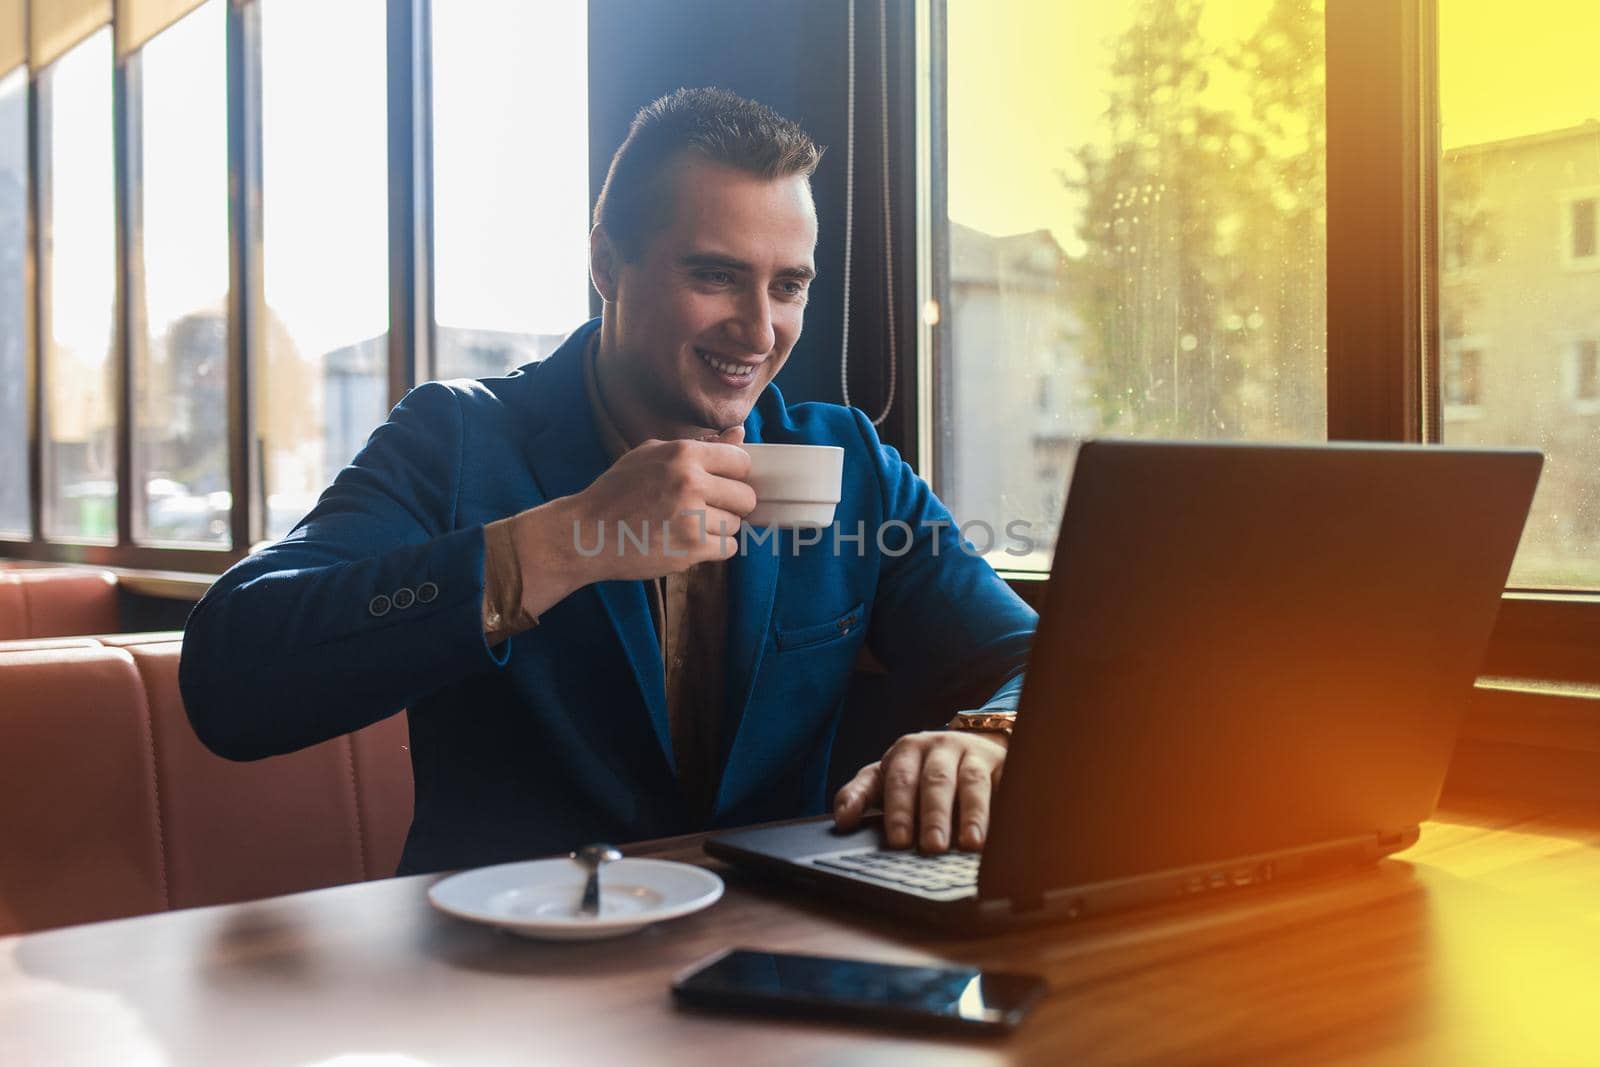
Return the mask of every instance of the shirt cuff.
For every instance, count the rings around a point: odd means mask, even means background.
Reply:
[[[492,646],[537,625],[538,618],[525,612],[522,602],[521,568],[512,532],[514,519],[508,518],[485,524],[484,529],[484,585],[483,624],[486,641]]]
[[[1017,712],[1024,675],[1020,673],[999,688],[979,710],[986,712]]]

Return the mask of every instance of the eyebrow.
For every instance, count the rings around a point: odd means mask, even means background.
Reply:
[[[751,264],[733,257],[717,253],[688,253],[680,259],[680,265],[692,268],[717,268],[747,272],[751,272],[753,268]],[[791,266],[781,269],[777,272],[780,277],[796,278],[809,281],[815,278],[816,274],[815,270],[808,266]]]

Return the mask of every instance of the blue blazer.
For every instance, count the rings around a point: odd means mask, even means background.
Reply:
[[[538,626],[491,648],[481,634],[485,523],[587,488],[609,465],[584,392],[582,353],[598,319],[579,328],[552,356],[500,378],[424,384],[408,394],[286,539],[240,561],[216,582],[188,619],[179,673],[186,710],[199,739],[221,756],[245,761],[308,747],[408,708],[416,806],[399,873],[478,865],[556,852],[597,840],[628,841],[707,829],[680,794],[674,772],[659,644],[642,581],[610,581],[585,587],[545,612]],[[747,441],[840,445],[846,450],[838,527],[849,536],[864,522],[863,540],[798,546],[788,530],[730,561],[723,771],[709,826],[722,827],[822,812],[829,751],[856,655],[864,641],[902,689],[935,695],[955,687],[995,694],[986,707],[1013,707],[1037,617],[983,561],[962,551],[945,507],[857,410],[819,402],[789,406],[769,384],[745,424]],[[896,526],[877,544],[878,525],[897,518],[916,534],[908,552]]]

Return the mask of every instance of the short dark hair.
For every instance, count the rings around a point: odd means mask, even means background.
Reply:
[[[643,107],[633,119],[627,136],[614,155],[594,209],[593,224],[601,226],[625,259],[634,260],[642,250],[649,235],[666,226],[670,188],[662,180],[669,164],[681,153],[693,153],[712,161],[770,179],[799,175],[809,178],[819,163],[823,150],[795,123],[766,106],[721,88],[681,88]]]

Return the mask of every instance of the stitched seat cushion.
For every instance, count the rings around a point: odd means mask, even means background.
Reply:
[[[150,719],[139,675],[127,651],[100,646],[0,652],[0,934],[145,913],[167,907]]]
[[[154,724],[163,820],[168,836],[168,875],[173,908],[231,902],[362,880],[367,877],[357,816],[356,788],[349,738],[340,737],[295,753],[248,763],[235,763],[212,754],[196,738],[184,712],[176,676],[182,643],[171,641],[127,646],[142,676]]]
[[[116,577],[109,572],[71,567],[11,568],[0,573],[0,640],[109,633],[121,629]]]

